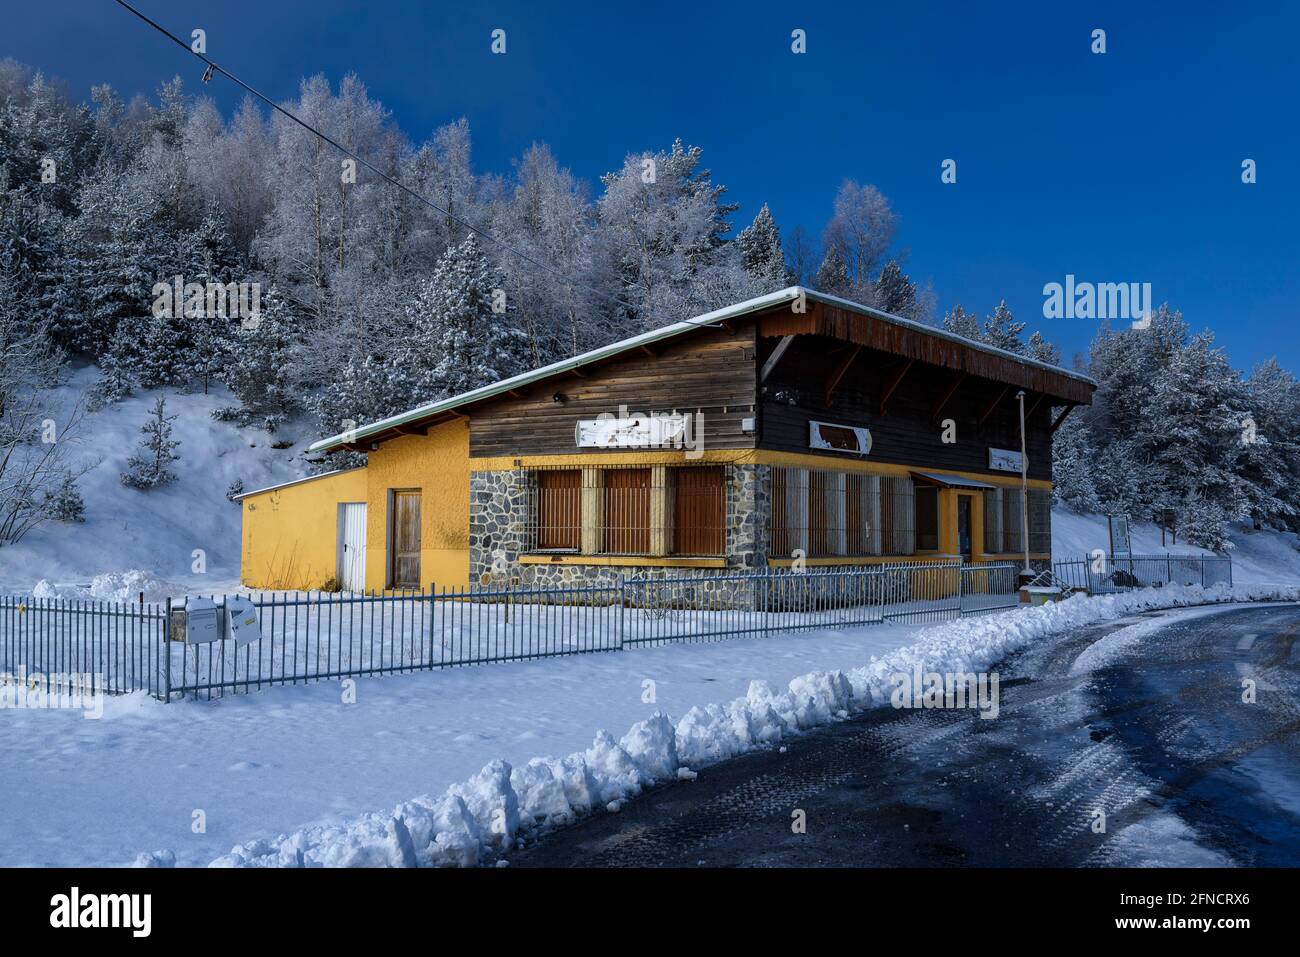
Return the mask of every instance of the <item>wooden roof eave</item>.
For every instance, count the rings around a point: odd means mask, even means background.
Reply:
[[[775,309],[757,316],[759,336],[784,337],[790,335],[820,335],[1000,383],[1011,385],[1061,400],[1053,404],[1075,403],[1091,404],[1093,387],[1085,381],[1041,367],[1016,361],[1013,357],[981,350],[947,338],[927,334],[923,331],[896,325],[824,303],[812,303],[805,313],[795,313],[787,309]]]

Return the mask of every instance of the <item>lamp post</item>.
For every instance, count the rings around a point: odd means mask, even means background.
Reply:
[[[1021,575],[1021,584],[1028,584],[1033,576],[1029,558],[1029,539],[1027,493],[1027,450],[1025,426],[1025,391],[1020,389],[1017,393],[1019,408],[1021,450],[1021,504],[1022,539],[1024,564]]]

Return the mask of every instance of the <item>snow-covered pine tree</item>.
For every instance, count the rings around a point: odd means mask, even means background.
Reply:
[[[1178,511],[1178,535],[1192,544],[1219,550],[1227,545],[1226,525],[1248,513],[1249,500],[1245,484],[1235,470],[1243,421],[1248,417],[1243,384],[1220,350],[1214,347],[1212,334],[1203,331],[1176,353],[1163,375],[1156,380],[1154,392],[1144,412],[1147,427],[1138,437],[1151,464],[1155,480],[1155,506]]]
[[[1237,469],[1245,481],[1250,498],[1250,516],[1255,527],[1300,529],[1300,384],[1272,358],[1256,367],[1246,381],[1250,420],[1242,423]]]
[[[948,311],[943,320],[942,325],[948,331],[974,341],[980,341],[981,335],[979,320],[975,314],[964,309],[962,305],[956,304]]]
[[[432,340],[411,342],[411,350],[420,353],[431,350],[436,359],[426,382],[430,391],[440,395],[455,395],[528,370],[529,350],[525,335],[513,325],[510,307],[500,276],[471,235],[444,255],[416,297],[417,322],[428,331]]]
[[[876,282],[876,304],[878,308],[893,315],[909,318],[914,318],[918,302],[916,286],[902,270],[897,260],[892,259],[884,265]]]
[[[779,231],[766,202],[750,225],[741,231],[736,240],[744,268],[759,286],[761,292],[773,292],[790,284],[789,273]]]
[[[141,490],[147,490],[167,484],[175,479],[175,475],[168,466],[179,458],[175,450],[181,443],[171,438],[172,424],[177,416],[167,416],[165,397],[158,395],[148,419],[141,429],[144,437],[127,462],[127,471],[121,473],[121,481],[123,485]]]
[[[1055,504],[1080,513],[1095,513],[1102,509],[1093,478],[1093,471],[1096,466],[1096,454],[1089,429],[1077,411],[1066,418],[1052,438],[1052,461],[1053,497]]]
[[[296,349],[299,324],[292,310],[273,287],[262,296],[260,313],[255,322],[232,325],[226,365],[219,375],[241,405],[216,410],[212,416],[220,420],[260,426],[272,432],[297,405],[294,353]]]
[[[1044,338],[1040,331],[1035,331],[1029,338],[1025,352],[1028,357],[1053,365],[1059,366],[1061,362],[1060,350]]]
[[[852,282],[849,275],[847,265],[839,252],[833,247],[827,251],[813,279],[813,287],[819,291],[829,294],[847,298],[852,294]]]
[[[986,319],[980,337],[987,344],[1016,353],[1023,353],[1026,348],[1021,336],[1026,323],[1015,321],[1012,312],[1003,299]]]

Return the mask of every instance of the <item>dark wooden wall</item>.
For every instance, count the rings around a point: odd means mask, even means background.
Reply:
[[[954,380],[954,372],[915,361],[888,402],[883,417],[878,410],[884,384],[906,360],[883,352],[863,348],[833,394],[829,407],[824,400],[826,379],[852,346],[834,339],[816,336],[798,336],[761,388],[759,445],[764,448],[820,454],[830,462],[858,457],[809,449],[809,421],[813,419],[870,428],[873,442],[868,461],[910,465],[937,470],[980,472],[1007,478],[1017,474],[988,469],[988,448],[1020,449],[1016,388],[1010,389],[981,428],[975,422],[987,403],[1002,391],[1005,385],[967,375],[938,417],[957,421],[956,444],[943,444],[941,427],[930,420],[934,404]],[[1044,399],[1026,425],[1030,478],[1051,479],[1050,402]],[[759,340],[758,365],[769,356],[779,339],[765,337]],[[1027,409],[1036,396],[1027,396]]]
[[[595,419],[601,414],[617,415],[620,405],[626,405],[631,413],[703,412],[706,449],[755,447],[756,434],[742,432],[742,419],[755,417],[755,330],[751,323],[732,329],[707,329],[677,341],[653,345],[654,354],[639,350],[588,370],[584,378],[573,375],[537,384],[521,398],[496,399],[470,410],[470,457],[579,453],[591,454],[600,450],[577,448],[574,429],[579,419]],[[552,401],[555,393],[561,393],[568,399],[563,404]]]

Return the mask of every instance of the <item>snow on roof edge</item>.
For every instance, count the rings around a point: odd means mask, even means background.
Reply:
[[[231,501],[241,501],[246,498],[307,482],[338,475],[349,472],[362,470],[366,466],[355,466],[350,468],[341,468],[318,474],[306,476],[257,489],[241,493],[231,497]]]

